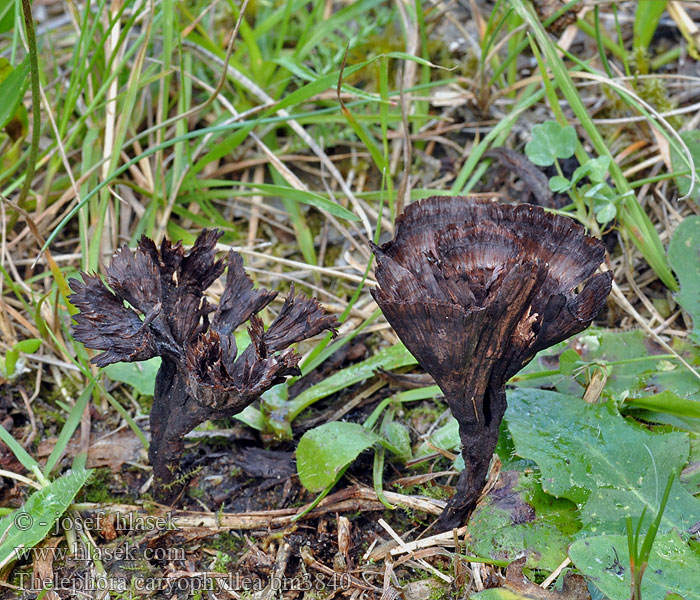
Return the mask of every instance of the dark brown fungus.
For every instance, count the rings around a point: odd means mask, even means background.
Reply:
[[[82,274],[82,282],[73,278],[69,283],[74,293],[69,299],[80,311],[75,315],[74,336],[88,347],[105,351],[91,360],[97,365],[104,366],[117,362],[133,362],[161,356],[162,361],[156,380],[154,399],[150,416],[151,434],[149,458],[153,467],[157,494],[163,500],[171,499],[178,493],[179,469],[185,434],[206,420],[229,417],[241,411],[272,386],[283,381],[287,375],[298,374],[299,355],[289,346],[325,330],[333,331],[338,324],[336,317],[326,314],[316,300],[290,293],[277,317],[266,331],[257,313],[275,298],[276,292],[255,288],[244,271],[242,258],[231,250],[226,260],[215,260],[216,243],[221,234],[214,230],[204,230],[187,253],[181,245],[164,241],[158,249],[152,240],[142,236],[134,253],[125,246],[118,251],[106,271],[107,287],[97,275]],[[203,293],[224,271],[227,263],[228,267],[226,283],[218,306],[210,305]],[[250,345],[239,353],[234,337],[235,329],[249,320]]]
[[[503,205],[462,197],[433,197],[410,205],[398,220],[395,239],[374,250],[377,260],[376,276],[379,286],[372,293],[390,324],[412,354],[439,385],[459,425],[465,468],[458,480],[455,493],[436,525],[443,530],[460,525],[473,510],[486,478],[506,406],[505,383],[536,355],[536,353],[585,329],[604,306],[611,287],[611,272],[594,273],[605,259],[605,246],[598,240],[585,235],[583,228],[569,218],[553,215],[530,205]]]

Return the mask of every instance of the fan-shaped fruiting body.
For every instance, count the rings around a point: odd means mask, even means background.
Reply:
[[[410,205],[398,220],[395,239],[374,250],[377,259],[376,278],[379,285],[372,293],[390,324],[412,354],[440,386],[459,425],[465,464],[453,496],[437,524],[443,530],[460,524],[471,513],[483,488],[506,405],[505,383],[537,354],[536,353],[585,329],[604,306],[611,287],[611,272],[594,274],[605,258],[605,247],[600,241],[586,235],[583,228],[569,218],[553,215],[530,205],[509,205],[463,197],[433,197]]]
[[[159,496],[167,500],[177,493],[178,468],[186,434],[203,421],[231,416],[241,411],[272,386],[283,381],[287,375],[298,374],[299,355],[290,345],[326,330],[333,331],[338,324],[336,317],[326,314],[316,300],[290,293],[277,317],[266,331],[256,314],[273,300],[278,293],[256,288],[244,272],[242,257],[231,250],[226,260],[215,260],[217,240],[222,234],[214,230],[203,230],[188,253],[181,245],[163,241],[159,250],[150,238],[142,237],[134,253],[126,245],[119,250],[106,270],[107,287],[97,275],[82,274],[83,281],[72,279],[69,283],[74,293],[69,299],[80,311],[75,315],[74,336],[88,347],[106,351],[91,360],[99,367],[118,362],[132,362],[162,356],[162,363],[157,375],[153,405],[150,416],[151,436],[149,455]],[[218,306],[210,305],[203,293],[224,271],[227,262],[228,272],[225,287]],[[239,353],[233,332],[249,319],[251,344]]]

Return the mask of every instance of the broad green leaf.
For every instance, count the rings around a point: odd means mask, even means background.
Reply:
[[[0,0],[0,33],[4,33],[11,30],[13,28],[15,20],[15,0]]]
[[[263,421],[263,426],[265,433],[272,433],[277,439],[293,439],[293,433],[290,422],[287,417],[288,415],[287,409],[289,400],[289,388],[286,382],[275,386],[263,393],[260,402],[260,414]]]
[[[265,427],[265,418],[260,411],[252,406],[248,406],[233,417],[255,430],[262,431]]]
[[[339,472],[357,458],[361,452],[379,442],[378,436],[369,430],[358,424],[346,422],[332,422],[320,426],[306,432],[302,437],[298,445],[296,453],[298,475],[303,486],[311,492],[320,492],[333,482]]]
[[[657,514],[668,475],[674,469],[683,467],[689,459],[689,437],[682,433],[655,434],[632,424],[604,404],[589,405],[579,398],[550,391],[517,389],[509,394],[506,418],[518,455],[535,460],[541,470],[543,490],[557,497],[567,498],[580,505],[582,522],[591,533],[601,528],[610,534],[625,531],[624,519],[628,516],[638,518],[646,507],[647,521]],[[675,481],[659,528],[662,532],[674,528],[688,532],[700,519],[700,502]]]
[[[692,549],[674,532],[656,537],[642,581],[641,597],[650,600],[663,600],[668,592],[679,594],[686,600],[697,600],[700,596],[700,555]],[[627,600],[630,596],[630,566],[627,537],[620,535],[590,537],[576,541],[569,549],[569,557],[585,577],[591,581],[611,600]]]
[[[469,521],[467,554],[509,560],[514,560],[521,556],[524,548],[528,549],[526,567],[552,571],[567,557],[567,550],[573,535],[578,529],[576,505],[565,499],[558,499],[545,493],[533,472],[521,473],[517,471],[502,471],[498,483],[476,510]]]
[[[680,473],[680,480],[683,486],[692,494],[696,496],[700,494],[700,437],[696,436],[691,436],[691,445],[689,462],[685,469]]]
[[[670,263],[680,282],[681,289],[676,295],[676,300],[690,315],[693,320],[693,331],[691,335],[696,344],[700,345],[700,216],[690,216],[685,219],[674,232],[669,246],[668,255]]]
[[[695,168],[698,172],[700,178],[700,131],[696,130],[680,132],[681,137],[689,149]],[[687,159],[686,155],[682,156],[675,148],[675,144],[671,144],[671,161],[674,171],[681,172],[688,170]],[[691,186],[691,172],[686,174],[675,176],[676,185],[681,196],[685,196],[689,193]],[[691,196],[696,201],[700,200],[700,183],[696,179]]]
[[[3,518],[0,522],[0,538],[2,542],[0,546],[0,565],[4,565],[11,559],[16,548],[31,548],[43,540],[49,532],[58,518],[65,512],[90,475],[90,471],[82,469],[70,471],[49,485],[31,494],[23,506]]]
[[[153,395],[154,391],[156,375],[161,363],[161,357],[155,357],[146,361],[127,363],[116,363],[106,366],[103,370],[111,380],[129,384],[142,395]]]
[[[577,141],[576,131],[572,125],[563,126],[552,120],[533,126],[532,140],[527,143],[525,149],[528,158],[535,164],[541,166],[550,166],[558,159],[570,158],[575,152]]]
[[[20,102],[29,83],[29,61],[27,57],[4,78],[0,84],[0,128],[5,126],[15,113]],[[2,61],[7,61],[3,57]]]

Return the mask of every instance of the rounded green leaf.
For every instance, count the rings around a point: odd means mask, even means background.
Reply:
[[[580,364],[580,357],[576,351],[570,348],[565,350],[562,353],[559,358],[559,371],[564,375],[572,375],[574,371]]]
[[[680,432],[652,433],[630,423],[604,405],[591,405],[576,397],[544,390],[515,389],[509,393],[506,417],[518,456],[536,461],[542,473],[542,486],[547,493],[560,498],[567,498],[581,506],[581,523],[591,531],[617,533],[625,532],[625,517],[630,516],[636,519],[645,511],[648,520],[658,512],[666,478],[673,469],[682,468],[688,461],[690,446],[688,436]],[[676,481],[673,485],[660,527],[661,532],[675,529],[689,531],[697,524],[700,513],[700,500],[694,497]]]
[[[296,454],[297,460],[297,470],[302,485],[311,492],[320,492],[334,482],[339,472],[353,461],[364,450],[371,447],[379,441],[378,436],[369,430],[356,423],[339,422],[331,422],[310,430],[303,435],[298,445]]]
[[[577,141],[576,131],[572,125],[563,126],[555,121],[551,120],[533,127],[532,140],[526,144],[525,150],[528,157],[534,164],[541,166],[549,166],[555,163],[555,159],[563,159],[570,158],[574,154]]]
[[[606,224],[615,218],[617,211],[615,204],[607,201],[604,201],[597,205],[594,210],[596,215],[596,220],[602,225]]]
[[[579,528],[575,504],[565,499],[557,499],[544,493],[536,475],[532,472],[502,471],[493,491],[478,505],[469,522],[467,554],[495,558],[510,561],[522,556],[523,548],[528,548],[526,568],[553,571],[566,557],[568,547],[572,541],[571,537]]]
[[[556,193],[562,193],[568,190],[571,186],[571,182],[566,178],[558,175],[553,177],[549,180],[549,184],[550,190]]]

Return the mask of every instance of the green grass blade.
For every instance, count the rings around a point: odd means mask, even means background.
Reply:
[[[81,420],[85,408],[92,394],[93,388],[93,384],[88,384],[83,390],[71,411],[59,435],[56,443],[47,461],[43,471],[44,476],[48,477],[62,455]]]
[[[637,49],[647,50],[658,25],[660,19],[667,5],[667,0],[645,0],[637,3],[633,28],[633,46]]]
[[[4,442],[10,449],[19,462],[29,471],[33,471],[40,468],[40,467],[36,460],[30,456],[20,444],[4,427],[0,425],[0,441]]]

